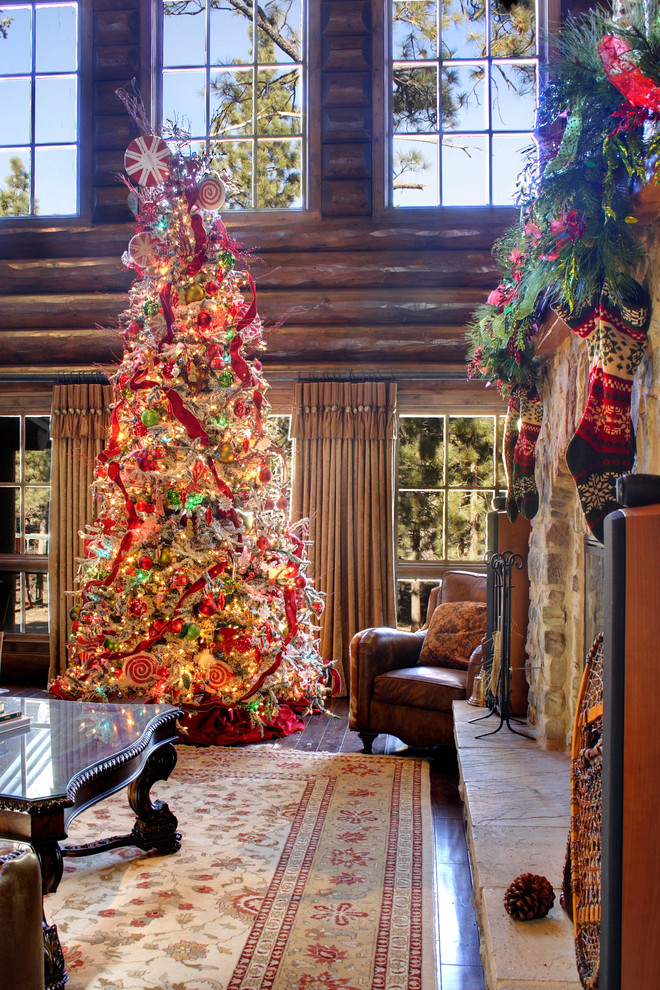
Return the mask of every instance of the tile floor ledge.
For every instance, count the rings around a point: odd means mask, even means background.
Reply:
[[[486,990],[581,990],[575,959],[572,923],[559,904],[570,816],[569,755],[540,750],[533,741],[511,733],[505,725],[497,734],[484,738],[476,737],[497,727],[499,717],[476,723],[472,721],[488,711],[455,701],[454,720],[460,775],[460,788],[466,820],[467,838],[473,874],[473,900],[479,929]],[[528,872],[545,876],[552,883],[556,896],[555,905],[544,919],[517,923],[508,916],[502,903],[506,887],[519,875]]]

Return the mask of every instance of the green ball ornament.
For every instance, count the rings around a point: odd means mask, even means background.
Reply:
[[[219,254],[219,264],[225,273],[233,269],[236,260],[234,255],[230,251],[224,250]]]
[[[198,638],[200,634],[201,630],[200,626],[194,623],[190,623],[187,627],[185,637],[190,640],[194,640]]]
[[[160,414],[154,409],[146,409],[141,415],[141,421],[145,427],[154,427],[160,420]]]
[[[234,382],[234,375],[232,371],[227,369],[222,371],[218,377],[219,384],[223,387],[228,388],[232,386]]]
[[[159,311],[160,307],[160,303],[155,300],[147,300],[143,305],[142,309],[146,316],[155,316]]]

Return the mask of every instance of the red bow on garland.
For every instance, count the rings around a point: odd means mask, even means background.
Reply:
[[[630,56],[630,48],[624,40],[615,36],[605,35],[598,47],[600,58],[609,81],[623,94],[627,101],[613,115],[623,119],[617,128],[618,132],[638,126],[649,116],[657,116],[660,111],[660,87],[651,79],[643,74]]]

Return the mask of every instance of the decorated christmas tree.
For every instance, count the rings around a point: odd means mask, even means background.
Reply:
[[[252,276],[234,266],[246,256],[229,236],[218,212],[224,201],[225,185],[201,157],[172,154],[162,139],[151,134],[130,143],[125,163],[138,205],[137,229],[122,260],[137,271],[127,310],[119,316],[124,345],[121,363],[112,378],[113,404],[109,437],[95,467],[96,520],[87,527],[75,601],[67,669],[50,688],[59,697],[95,701],[140,700],[178,704],[188,712],[182,724],[194,741],[221,742],[285,733],[301,726],[298,715],[322,707],[327,677],[317,649],[317,623],[323,600],[306,576],[305,523],[293,524],[288,519],[288,482],[285,458],[267,433],[267,389],[258,355],[265,347],[265,331],[259,316]]]

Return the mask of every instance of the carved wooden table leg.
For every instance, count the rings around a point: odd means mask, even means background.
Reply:
[[[129,787],[128,794],[129,804],[137,816],[130,837],[133,844],[146,851],[154,849],[163,854],[175,853],[180,847],[182,834],[176,830],[178,822],[166,803],[158,800],[152,803],[150,796],[151,787],[158,780],[167,780],[176,765],[177,753],[173,744],[167,744],[154,751],[148,758],[140,775]]]
[[[56,925],[48,925],[44,914],[42,925],[43,929],[45,981],[46,990],[62,990],[69,979],[65,971],[63,951],[60,943]],[[40,863],[42,879],[42,895],[54,892],[57,888],[61,879],[63,870],[62,852],[58,843],[54,840],[33,841],[32,843]]]

